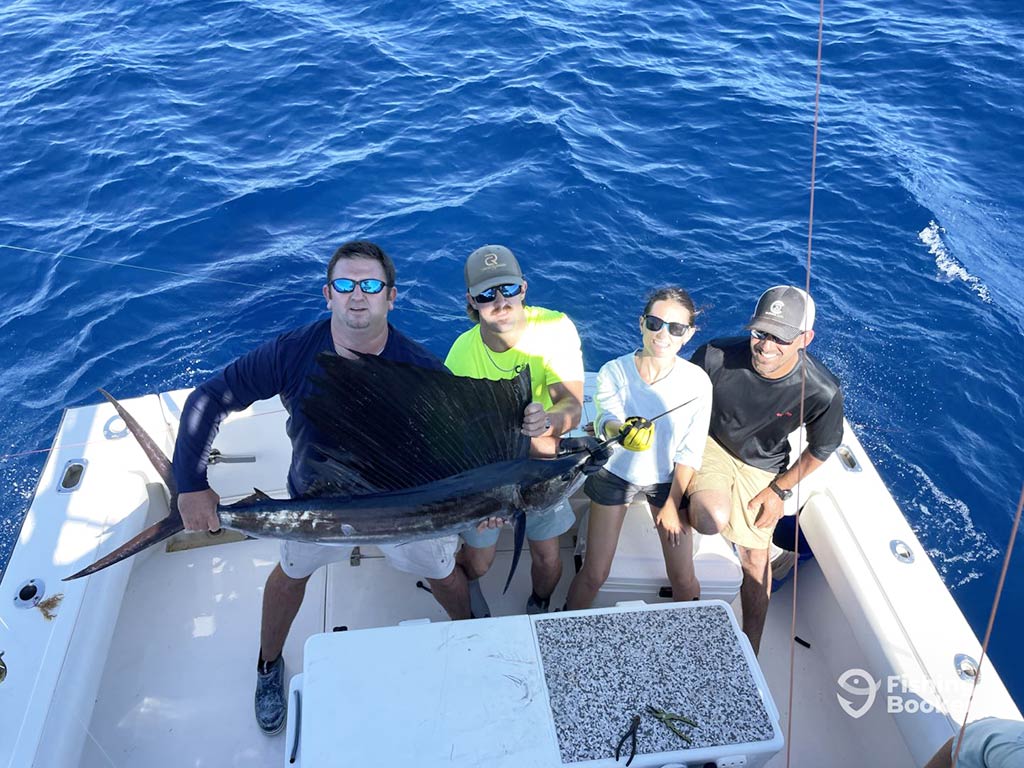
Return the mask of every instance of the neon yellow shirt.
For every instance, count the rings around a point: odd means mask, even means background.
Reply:
[[[504,352],[496,352],[485,347],[477,324],[457,337],[448,354],[444,364],[455,375],[481,379],[498,380],[513,378],[523,366],[530,366],[533,400],[542,403],[547,410],[553,405],[548,389],[550,385],[561,382],[584,381],[584,373],[580,338],[573,323],[564,313],[527,305],[524,309],[527,318],[526,327],[515,346]]]

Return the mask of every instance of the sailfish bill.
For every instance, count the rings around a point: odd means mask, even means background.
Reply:
[[[471,379],[367,355],[351,360],[323,352],[318,359],[324,374],[313,379],[317,389],[301,406],[321,437],[316,446],[322,458],[314,464],[319,480],[304,498],[273,499],[260,492],[217,510],[222,527],[251,535],[333,545],[380,545],[436,538],[458,533],[493,517],[513,517],[516,522],[516,546],[505,590],[510,584],[522,549],[525,514],[540,514],[564,502],[582,481],[583,472],[595,469],[606,459],[610,449],[592,438],[565,440],[559,456],[547,459],[529,458],[530,442],[520,431],[524,409],[531,399],[529,368],[507,381]],[[96,562],[64,580],[84,577],[121,561],[183,530],[170,462],[137,421],[108,393],[102,392],[118,412],[171,492],[170,514]]]

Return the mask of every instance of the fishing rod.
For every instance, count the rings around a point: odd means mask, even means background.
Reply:
[[[670,414],[679,409],[696,401],[700,396],[695,396],[649,419],[641,417],[628,417],[631,418],[639,418],[647,424],[640,428],[644,428],[648,425],[653,426],[654,422]],[[601,449],[613,443],[623,444],[625,436],[625,432],[620,430],[619,434],[614,437],[599,439],[598,444],[592,453]]]
[[[696,396],[676,406],[665,411],[650,419],[647,419],[647,421],[652,423],[657,420],[675,411],[684,406],[697,400],[699,396]]]

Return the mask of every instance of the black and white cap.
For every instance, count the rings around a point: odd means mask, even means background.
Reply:
[[[800,333],[813,329],[815,314],[814,300],[803,290],[794,286],[781,285],[770,288],[761,295],[756,308],[747,325],[748,329],[767,332],[786,342],[793,341]]]

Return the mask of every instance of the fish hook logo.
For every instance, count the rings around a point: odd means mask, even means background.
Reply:
[[[837,698],[842,709],[850,716],[856,719],[866,714],[873,704],[882,681],[875,681],[867,671],[857,668],[845,671],[837,680],[837,685],[847,693],[867,697],[859,708],[837,692]]]

